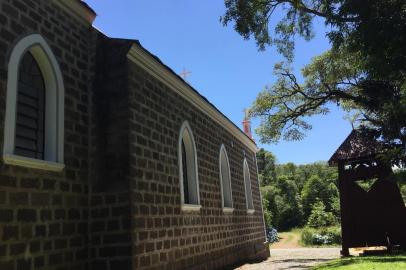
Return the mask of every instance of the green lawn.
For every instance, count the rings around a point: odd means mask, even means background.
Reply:
[[[332,261],[328,263],[322,264],[310,269],[315,270],[368,270],[406,270],[406,255],[399,256],[385,256],[357,257],[345,258]]]

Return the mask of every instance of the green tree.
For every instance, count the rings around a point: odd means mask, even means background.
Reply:
[[[263,212],[266,228],[269,228],[274,227],[273,224],[273,218],[272,213],[268,208],[269,204],[268,200],[264,197],[262,197],[262,203],[264,207]]]
[[[314,36],[313,23],[323,21],[329,30],[327,34],[334,48],[348,46],[351,52],[361,53],[367,64],[368,70],[380,75],[391,76],[403,73],[406,69],[406,62],[404,61],[406,36],[402,33],[406,33],[406,4],[404,0],[366,0],[362,1],[352,0],[225,0],[226,12],[220,19],[224,25],[234,23],[234,29],[245,39],[254,38],[261,51],[270,45],[275,45],[279,51],[288,59],[292,59],[295,46],[295,38],[300,37],[310,41]]]
[[[401,192],[403,199],[405,203],[406,206],[406,185],[403,185],[401,188]]]
[[[315,175],[322,179],[328,179],[328,181],[333,181],[338,178],[337,168],[333,167],[329,167],[326,162],[317,162],[315,163],[302,165],[298,166],[297,174],[296,179],[297,177],[297,184],[299,188],[300,192],[302,192],[305,182],[306,182],[314,175]]]
[[[335,225],[336,221],[334,216],[331,212],[327,212],[325,206],[322,201],[317,201],[317,202],[313,204],[311,213],[308,220],[307,224],[309,227],[318,228]]]
[[[341,217],[340,200],[338,196],[337,197],[333,197],[331,200],[331,211],[335,218],[338,222],[341,222]]]
[[[290,177],[294,177],[296,173],[297,167],[294,163],[290,162],[287,163],[280,166],[278,166],[279,174],[280,175],[284,175]]]
[[[266,149],[261,148],[258,152],[256,156],[257,158],[258,171],[260,175],[261,183],[262,185],[266,185],[273,181],[276,177],[276,170],[275,172],[276,164],[276,159],[274,155],[270,152],[265,150]]]
[[[276,187],[278,191],[276,198],[275,197],[277,208],[278,206],[279,217],[277,227],[282,230],[286,230],[297,226],[301,226],[303,221],[303,215],[298,188],[294,180],[289,179],[287,176],[282,175],[278,177],[276,183]]]
[[[277,227],[278,229],[279,216],[280,218],[278,206],[276,202],[277,197],[278,195],[279,197],[278,192],[274,186],[269,185],[267,186],[261,187],[261,192],[263,201],[264,215],[265,220],[267,227]]]
[[[391,150],[388,154],[398,164],[404,164],[406,159],[406,34],[406,0],[366,0],[361,2],[353,0],[225,0],[227,10],[222,19],[223,24],[234,22],[234,29],[245,38],[254,37],[260,49],[264,49],[269,45],[276,45],[279,51],[291,62],[293,58],[295,37],[299,36],[307,40],[313,37],[312,25],[316,17],[321,18],[330,30],[327,34],[332,44],[331,50],[316,58],[301,71],[305,79],[304,83],[299,83],[289,64],[283,63],[275,65],[275,70],[278,80],[274,85],[266,88],[258,97],[252,109],[252,115],[261,117],[261,125],[258,131],[262,141],[266,143],[277,141],[281,139],[292,140],[302,139],[311,127],[307,118],[317,114],[325,114],[329,112],[328,105],[332,103],[337,104],[352,114],[356,125],[361,127],[366,134],[383,140]],[[283,16],[275,16],[276,12]]]
[[[258,162],[263,159],[264,163],[260,165],[263,168],[267,167],[267,162],[271,162],[274,176],[271,180],[261,185],[261,192],[263,200],[264,215],[265,221],[268,227],[275,227],[279,230],[286,230],[295,227],[300,227],[307,223],[308,217],[310,216],[314,203],[321,201],[330,215],[334,216],[336,220],[339,220],[340,214],[340,209],[337,189],[335,185],[337,177],[337,169],[330,167],[324,162],[302,165],[296,165],[292,163],[282,164],[274,164],[274,158],[267,161],[263,158],[258,158]],[[264,157],[265,150],[260,150],[260,156]]]
[[[395,176],[395,180],[397,183],[404,201],[406,206],[406,170],[396,170],[394,176]]]
[[[300,202],[300,199],[297,188],[294,182],[285,176],[281,176],[271,185],[261,187],[261,191],[263,199],[263,205],[265,214],[264,216],[268,226],[275,227],[280,230],[286,230],[303,224],[302,213]]]
[[[324,207],[326,207],[329,212],[333,212],[333,205],[335,198],[338,198],[338,190],[332,180],[326,179],[322,179],[316,175],[312,175],[305,184],[301,195],[303,207],[304,214],[305,220],[309,217],[313,208],[314,204],[318,202],[322,202]],[[337,209],[334,210],[337,211]]]

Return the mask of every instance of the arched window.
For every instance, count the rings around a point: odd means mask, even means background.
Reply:
[[[19,41],[12,52],[8,66],[8,74],[6,108],[5,129],[3,156],[5,163],[15,165],[58,171],[63,169],[64,108],[64,90],[62,76],[57,61],[45,40],[38,33],[26,37]]]
[[[220,181],[221,185],[222,203],[222,207],[225,208],[233,208],[231,179],[229,161],[226,149],[224,145],[221,145],[219,159]]]
[[[245,193],[246,201],[246,205],[248,213],[253,213],[254,209],[253,201],[252,196],[251,180],[250,175],[248,163],[246,159],[244,159],[243,167],[244,181]]]
[[[21,61],[19,71],[19,76],[17,94],[17,107],[16,111],[17,115],[15,133],[15,154],[21,156],[43,160],[45,148],[44,142],[45,106],[45,88],[44,79],[36,61],[30,52],[26,52]]]
[[[180,178],[181,194],[181,198],[182,208],[185,210],[191,210],[200,208],[199,186],[198,181],[198,174],[197,161],[196,148],[194,139],[192,131],[187,121],[185,121],[181,127],[180,132],[178,146],[179,172]]]

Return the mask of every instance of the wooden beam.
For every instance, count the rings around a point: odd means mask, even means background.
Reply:
[[[350,255],[349,252],[349,236],[348,232],[349,226],[349,217],[348,213],[349,209],[348,201],[347,197],[348,197],[348,182],[346,178],[345,167],[345,163],[341,161],[338,164],[338,177],[339,189],[340,203],[341,223],[342,245],[341,255],[345,257]]]

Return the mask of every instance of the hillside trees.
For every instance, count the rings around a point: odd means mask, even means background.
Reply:
[[[326,163],[317,163],[305,165],[296,165],[292,163],[288,163],[283,165],[275,165],[272,172],[258,169],[262,180],[261,185],[261,190],[266,222],[268,227],[275,227],[279,230],[287,230],[291,228],[303,226],[307,223],[310,216],[315,205],[322,203],[324,212],[329,216],[333,216],[335,221],[339,220],[338,193],[336,185],[337,173],[335,168],[328,167]],[[267,151],[260,149],[259,154],[263,156]],[[272,163],[275,164],[275,159],[272,159]],[[320,212],[320,206],[316,211]],[[260,168],[265,168],[265,165]]]

